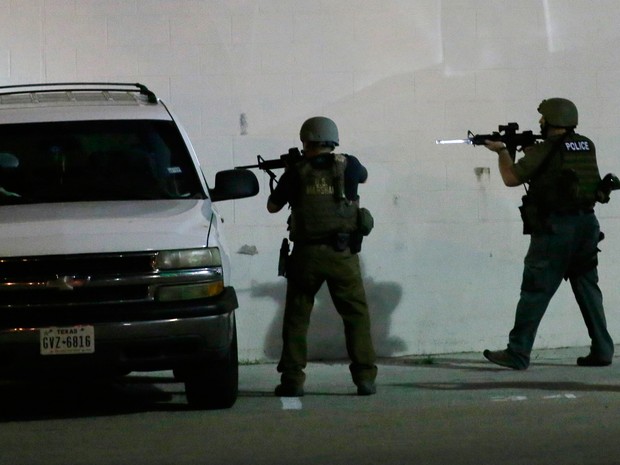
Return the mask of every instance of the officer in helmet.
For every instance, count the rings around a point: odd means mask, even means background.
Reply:
[[[370,395],[376,392],[375,380],[377,373],[368,309],[357,252],[361,241],[357,241],[359,198],[357,192],[358,184],[367,181],[367,170],[356,157],[332,152],[339,143],[338,128],[331,119],[324,117],[313,117],[304,122],[299,133],[304,152],[302,159],[286,170],[268,199],[267,208],[270,213],[277,213],[288,203],[292,212],[289,220],[290,238],[294,245],[287,267],[287,290],[283,326],[283,343],[282,354],[277,368],[282,380],[275,390],[277,396],[296,397],[304,395],[305,368],[307,359],[307,333],[315,296],[325,281],[334,304],[344,323],[347,352],[351,360],[350,371],[359,395]]]
[[[615,347],[607,329],[601,291],[598,285],[597,262],[598,243],[603,238],[594,210],[600,178],[597,164],[595,146],[591,140],[575,132],[578,121],[578,110],[572,101],[562,98],[550,98],[542,101],[539,107],[541,131],[544,141],[526,149],[522,158],[514,162],[502,141],[486,141],[487,148],[498,153],[499,171],[506,186],[529,184],[521,209],[525,233],[531,235],[530,245],[525,259],[520,298],[516,310],[514,326],[509,335],[508,347],[504,350],[484,351],[484,356],[493,363],[517,370],[527,369],[537,329],[550,301],[563,279],[569,281],[591,338],[590,353],[577,359],[578,366],[606,366],[611,364]]]

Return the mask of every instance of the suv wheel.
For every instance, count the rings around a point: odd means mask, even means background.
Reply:
[[[184,382],[187,400],[191,407],[201,409],[223,409],[232,407],[236,401],[238,393],[238,352],[236,326],[234,322],[233,335],[226,354],[220,359],[203,361],[195,366],[183,371],[182,378]]]

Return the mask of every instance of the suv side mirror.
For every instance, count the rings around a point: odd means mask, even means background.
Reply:
[[[259,191],[259,183],[254,173],[248,170],[234,170],[217,171],[215,178],[215,186],[209,190],[212,202],[251,197],[257,195]]]

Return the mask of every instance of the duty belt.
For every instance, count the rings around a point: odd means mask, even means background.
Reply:
[[[319,239],[309,240],[294,241],[295,245],[299,246],[318,245],[327,245],[332,247],[338,251],[342,251],[349,247],[351,234],[347,233],[337,233],[329,237]]]

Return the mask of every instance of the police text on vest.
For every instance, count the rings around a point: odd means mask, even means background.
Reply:
[[[565,144],[566,150],[571,151],[588,151],[590,150],[589,143],[588,141],[572,141],[570,142],[565,142]]]

